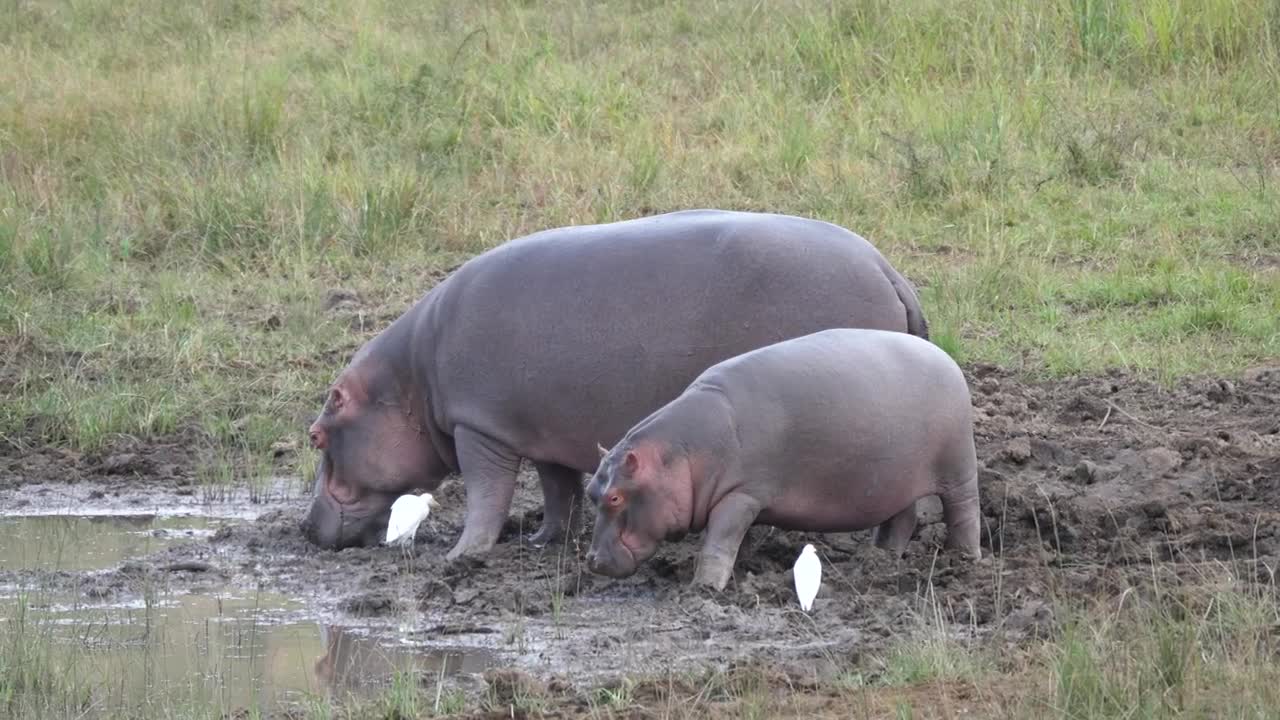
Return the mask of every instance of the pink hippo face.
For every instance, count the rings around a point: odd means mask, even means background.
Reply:
[[[682,537],[689,528],[688,513],[678,498],[685,496],[677,490],[688,483],[687,463],[653,444],[623,440],[613,451],[603,454],[599,467],[588,485],[587,494],[598,507],[591,546],[587,557],[588,567],[594,573],[612,577],[625,577],[634,573],[639,565],[653,556],[662,540]]]
[[[327,550],[377,544],[385,533],[391,505],[399,495],[418,489],[434,490],[449,472],[395,382],[366,382],[362,373],[348,369],[332,384],[321,412],[309,429],[310,443],[321,452],[313,494],[313,502],[304,527],[308,539]]]

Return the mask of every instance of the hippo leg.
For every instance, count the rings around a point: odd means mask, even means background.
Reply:
[[[509,511],[514,492],[520,458],[502,445],[463,426],[454,435],[458,459],[466,494],[466,514],[463,532],[457,543],[446,556],[447,561],[453,561],[464,555],[480,555],[491,549],[496,543]]]
[[[914,502],[885,522],[877,526],[873,534],[874,543],[877,547],[887,551],[898,557],[902,555],[916,527],[917,521],[915,504]]]
[[[944,490],[940,495],[945,523],[948,531],[947,548],[959,549],[976,559],[981,557],[979,519],[980,513],[978,483],[976,470],[964,481]]]
[[[705,538],[693,583],[709,586],[717,591],[722,591],[731,579],[737,555],[746,533],[754,523],[762,505],[755,499],[741,493],[730,493],[720,500],[710,512],[705,532]]]
[[[561,538],[567,529],[572,532],[581,526],[581,516],[583,512],[583,496],[582,473],[571,468],[559,464],[535,462],[535,467],[538,473],[544,497],[543,521],[540,529],[528,539],[531,544],[538,547],[544,546]]]

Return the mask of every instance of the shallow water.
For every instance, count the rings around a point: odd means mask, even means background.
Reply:
[[[387,686],[398,671],[433,676],[482,671],[492,660],[485,651],[471,648],[416,647],[405,642],[393,643],[371,629],[319,621],[303,600],[272,593],[223,586],[217,581],[194,592],[173,593],[140,576],[136,585],[108,592],[104,598],[41,588],[37,570],[105,571],[178,542],[201,541],[228,520],[193,517],[99,517],[28,516],[0,518],[0,570],[19,581],[0,586],[0,629],[8,640],[23,638],[34,658],[53,664],[59,677],[91,699],[98,709],[147,707],[153,711],[195,705],[227,711],[243,708],[271,709],[280,703],[374,694]],[[417,623],[412,617],[402,620],[401,635],[409,635]]]
[[[0,570],[58,570],[79,571],[111,568],[130,559],[160,550],[178,541],[209,537],[226,521],[203,517],[172,517],[143,514],[126,516],[76,515],[40,515],[0,517]]]

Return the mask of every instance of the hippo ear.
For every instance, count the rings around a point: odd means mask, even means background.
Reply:
[[[625,469],[628,474],[634,474],[639,468],[639,459],[636,453],[632,450],[628,450],[624,459],[624,465]]]
[[[602,459],[608,454],[608,450],[604,446],[597,442],[597,447],[599,454],[600,458]]]

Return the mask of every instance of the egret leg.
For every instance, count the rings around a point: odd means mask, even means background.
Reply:
[[[413,562],[414,556],[413,549],[413,535],[410,535],[400,541],[400,548],[402,557],[405,561],[410,573],[413,571]]]

